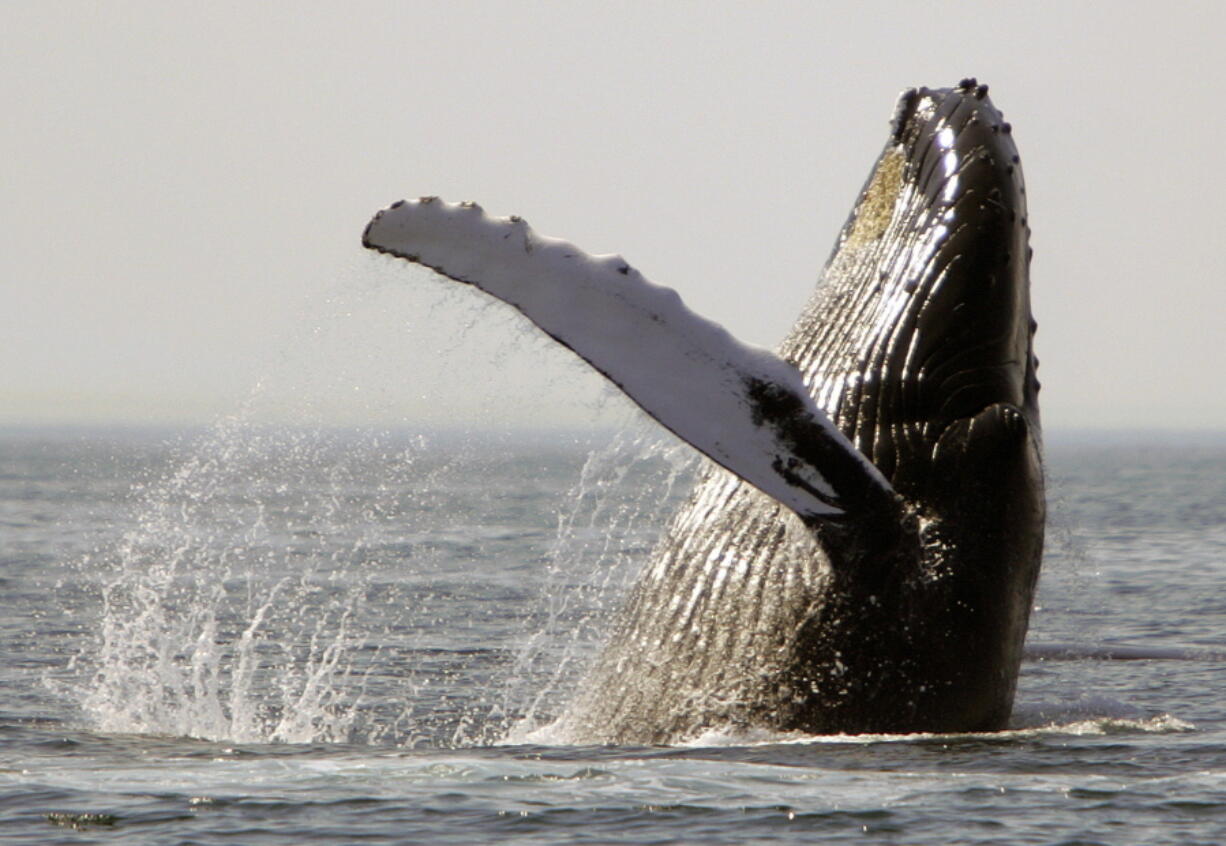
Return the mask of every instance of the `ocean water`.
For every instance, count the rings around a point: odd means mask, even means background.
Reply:
[[[712,734],[670,749],[567,747],[549,736],[548,720],[573,688],[621,595],[686,486],[695,462],[685,448],[630,434],[457,434],[260,428],[231,420],[202,432],[4,430],[0,442],[0,841],[19,843],[716,843],[821,842],[1075,844],[1226,842],[1226,440],[1119,436],[1049,437],[1049,545],[1012,727],[991,735],[830,737]]]

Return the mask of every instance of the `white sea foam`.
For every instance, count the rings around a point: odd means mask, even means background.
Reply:
[[[1019,726],[1016,714],[1013,728],[989,732],[932,733],[921,732],[901,734],[879,733],[817,735],[802,732],[761,729],[711,729],[677,745],[687,748],[720,747],[745,747],[799,744],[851,744],[906,743],[947,740],[956,741],[980,739],[991,740],[1023,739],[1030,737],[1067,735],[1092,736],[1115,734],[1159,734],[1195,731],[1195,726],[1169,714],[1144,717],[1093,716],[1048,711],[1031,726],[1025,719]],[[532,742],[547,742],[534,737]]]

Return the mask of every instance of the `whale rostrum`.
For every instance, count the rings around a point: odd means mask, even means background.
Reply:
[[[980,731],[1002,728],[1010,715],[1042,550],[1045,514],[1024,184],[1011,129],[974,79],[952,89],[910,89],[900,98],[885,146],[841,232],[816,290],[776,353],[748,346],[686,307],[674,291],[652,284],[620,256],[591,257],[567,242],[541,237],[519,218],[493,219],[473,203],[449,204],[432,197],[396,204],[376,215],[364,232],[363,245],[420,264],[506,301],[612,381],[648,414],[713,460],[661,540],[616,621],[610,639],[556,725],[562,735],[577,743],[657,744],[678,741],[712,728],[764,728],[821,733]]]

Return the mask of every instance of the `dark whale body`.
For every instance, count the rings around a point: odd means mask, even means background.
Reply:
[[[774,383],[746,377],[742,406],[781,443],[769,465],[784,484],[813,493],[815,507],[799,506],[685,432],[580,344],[536,322],[607,374],[652,414],[737,474],[710,467],[662,540],[618,619],[614,633],[557,726],[574,743],[665,744],[714,728],[764,728],[820,733],[983,731],[1002,728],[1009,718],[1042,550],[1045,512],[1028,272],[1030,255],[1022,175],[1008,125],[973,79],[953,89],[907,91],[900,102],[885,146],[836,245],[816,292],[777,353],[798,369],[817,412]],[[376,217],[365,243],[471,282],[381,235]],[[817,482],[810,485],[796,468],[817,467]],[[829,434],[812,421],[838,427]],[[535,320],[532,307],[513,303]]]

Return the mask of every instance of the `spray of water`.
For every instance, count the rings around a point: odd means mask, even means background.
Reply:
[[[567,500],[568,508],[559,514],[557,536],[550,554],[542,600],[527,623],[527,634],[507,677],[498,714],[508,717],[500,724],[502,742],[524,742],[550,721],[572,694],[589,662],[606,637],[612,617],[641,566],[646,562],[663,526],[689,488],[699,459],[691,448],[660,432],[643,419],[621,430],[604,448],[591,452]]]
[[[405,600],[398,586],[432,565],[431,553],[402,542],[421,533],[433,505],[431,479],[441,468],[419,466],[427,447],[422,439],[369,430],[339,435],[327,426],[368,420],[395,421],[400,410],[388,386],[403,382],[406,347],[420,355],[463,340],[453,329],[457,298],[445,285],[405,285],[363,263],[314,293],[307,291],[294,332],[272,344],[277,351],[249,396],[236,401],[237,411],[198,438],[180,443],[169,460],[154,461],[128,499],[129,529],[78,564],[82,585],[94,586],[100,607],[93,634],[69,669],[71,682],[51,684],[81,707],[87,725],[102,731],[190,736],[236,742],[405,739],[417,731],[411,712],[415,665],[401,635],[401,617],[430,613],[416,596]],[[447,376],[422,367],[415,387],[429,395]]]
[[[362,732],[362,697],[371,662],[361,650],[369,634],[353,624],[380,569],[362,551],[378,544],[382,515],[397,506],[397,485],[360,478],[364,462],[411,469],[420,444],[388,444],[373,432],[340,444],[323,432],[263,429],[232,418],[189,447],[173,473],[147,482],[137,491],[136,521],[115,547],[89,559],[88,566],[100,575],[102,611],[97,639],[78,661],[88,680],[79,693],[88,721],[102,731],[189,736],[238,742],[350,740]]]

